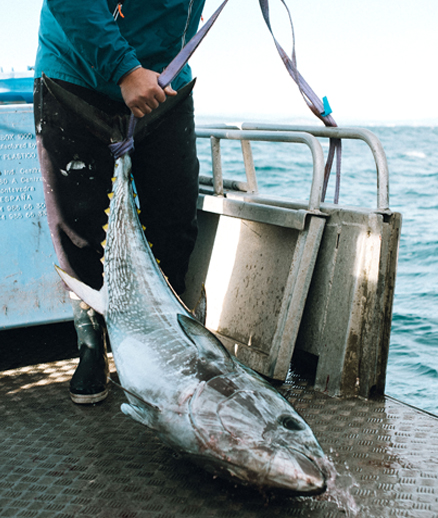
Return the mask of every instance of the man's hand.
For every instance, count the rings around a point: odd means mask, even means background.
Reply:
[[[172,96],[178,93],[169,86],[163,89],[159,86],[158,81],[159,74],[153,71],[143,68],[137,68],[123,77],[119,83],[123,99],[134,115],[136,117],[140,118],[149,113],[167,99],[166,96]]]

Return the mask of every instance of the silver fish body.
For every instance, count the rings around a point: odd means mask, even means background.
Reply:
[[[326,478],[319,466],[325,457],[310,428],[287,401],[265,380],[232,357],[217,338],[194,319],[170,289],[149,247],[139,220],[130,182],[131,159],[127,155],[116,160],[114,183],[105,248],[104,285],[99,293],[59,270],[61,277],[77,295],[105,317],[117,371],[129,403],[121,405],[123,412],[155,431],[164,442],[216,474],[261,487],[286,489],[293,493],[307,495],[321,493],[326,489]]]

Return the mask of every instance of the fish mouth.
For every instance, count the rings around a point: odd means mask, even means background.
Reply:
[[[318,465],[317,462],[308,456],[296,450],[281,450],[276,453],[271,462],[265,479],[266,485],[275,488],[282,490],[287,490],[297,495],[310,496],[323,493],[327,488],[327,477]]]
[[[183,455],[189,460],[214,475],[230,481],[234,484],[238,483],[247,486],[257,487],[262,490],[268,490],[274,494],[289,496],[310,496],[322,494],[327,488],[326,476],[315,461],[306,455],[295,450],[281,450],[274,455],[269,465],[268,470],[263,473],[262,468],[258,471],[245,465],[202,455]]]

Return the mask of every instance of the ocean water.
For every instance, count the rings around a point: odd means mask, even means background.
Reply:
[[[390,209],[402,213],[403,218],[395,296],[387,377],[386,393],[402,401],[438,415],[438,127],[392,126],[368,127],[376,134],[384,146],[389,166]],[[308,148],[301,144],[253,142],[252,147],[260,192],[284,197],[295,200],[307,200],[311,184],[312,162]],[[340,198],[340,204],[376,208],[377,200],[377,184],[374,160],[366,144],[360,141],[344,140],[343,145],[343,156]],[[223,177],[228,178],[242,178],[243,163],[239,143],[232,141],[222,141]],[[202,174],[207,174],[211,167],[209,140],[200,140],[198,146]],[[325,201],[333,201],[335,179],[333,173]],[[321,140],[325,154],[328,148],[328,141]]]

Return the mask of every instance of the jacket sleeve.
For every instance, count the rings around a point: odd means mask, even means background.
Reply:
[[[118,83],[121,77],[131,70],[141,65],[134,50],[123,37],[108,7],[107,0],[47,0],[47,4],[52,14],[60,26],[74,51],[80,54],[94,71],[98,73],[106,82]]]

